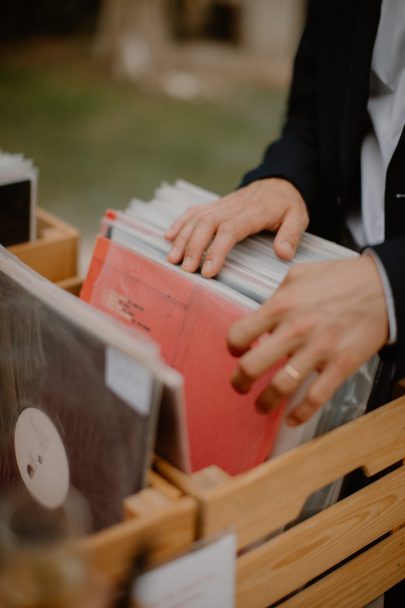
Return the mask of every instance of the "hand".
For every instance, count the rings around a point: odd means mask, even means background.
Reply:
[[[283,399],[290,396],[312,372],[318,371],[316,380],[310,384],[302,401],[289,415],[287,422],[292,426],[303,423],[320,407],[327,402],[341,383],[345,380],[386,343],[388,334],[388,320],[385,298],[380,276],[372,256],[364,255],[357,258],[328,262],[297,265],[291,269],[286,278],[272,297],[257,310],[240,320],[231,328],[228,339],[231,352],[240,358],[232,378],[232,384],[239,393],[248,393],[253,383],[257,380],[280,359],[288,357],[288,363],[276,373],[265,390],[259,396],[255,404],[260,412],[266,413],[276,408]]]
[[[219,272],[228,253],[237,242],[264,229],[277,232],[273,248],[279,257],[289,259],[293,257],[302,234],[308,225],[309,220],[305,203],[298,190],[287,180],[276,178],[267,178],[253,183],[212,203],[199,205],[190,209],[175,222],[164,236],[169,240],[175,241],[167,259],[174,264],[183,261],[182,268],[193,273],[199,266],[206,250],[202,273],[206,277],[213,277]]]

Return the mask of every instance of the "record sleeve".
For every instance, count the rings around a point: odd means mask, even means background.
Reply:
[[[119,521],[122,515],[122,499],[143,488],[150,459],[161,393],[165,376],[176,384],[176,376],[162,364],[154,343],[135,331],[123,331],[114,320],[95,310],[27,268],[2,247],[0,253],[0,338],[2,346],[0,355],[0,493],[19,488],[29,492],[44,508],[56,509],[62,506],[72,487],[79,491],[89,503],[92,519],[92,530],[98,530]]]
[[[36,227],[35,215],[38,172],[31,161],[20,154],[8,154],[0,150],[0,243],[5,246],[9,246],[35,239]]]

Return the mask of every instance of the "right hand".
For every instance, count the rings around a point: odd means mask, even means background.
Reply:
[[[309,220],[307,209],[301,194],[289,181],[279,178],[266,178],[252,183],[214,202],[195,206],[187,210],[181,217],[177,219],[164,236],[174,243],[167,260],[175,264],[182,262],[182,269],[191,272],[197,271],[205,252],[205,258],[201,273],[206,277],[213,277],[219,272],[229,252],[235,244],[250,235],[265,229],[277,233],[273,246],[276,254],[281,258],[288,260],[293,257],[302,234],[308,226]]]

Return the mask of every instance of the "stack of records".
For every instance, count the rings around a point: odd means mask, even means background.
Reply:
[[[307,233],[303,235],[293,261],[282,260],[275,254],[272,246],[273,236],[265,232],[245,239],[234,247],[229,253],[222,269],[215,280],[246,296],[259,304],[272,295],[281,282],[292,265],[304,262],[323,261],[356,256],[355,252],[332,242]],[[115,241],[130,245],[137,237],[143,242],[143,246],[154,249],[161,260],[165,259],[171,247],[170,243],[163,238],[163,234],[179,216],[192,206],[213,202],[218,196],[203,189],[179,179],[174,185],[164,184],[156,190],[154,198],[148,203],[134,198],[124,213],[107,213],[104,221],[105,233],[111,228],[110,238]]]
[[[0,243],[5,246],[9,246],[35,239],[35,229],[36,231],[35,213],[37,184],[37,177],[38,173],[32,162],[20,154],[10,154],[0,151]]]
[[[277,289],[293,263],[349,258],[358,254],[336,244],[309,234],[304,234],[293,262],[280,260],[272,251],[273,235],[261,233],[237,244],[229,254],[223,267],[215,279],[205,279],[198,273],[190,274],[166,261],[171,245],[163,236],[173,222],[192,205],[203,205],[217,199],[216,195],[183,181],[178,181],[173,185],[165,184],[158,188],[151,202],[132,200],[125,212],[112,210],[106,211],[82,295],[85,300],[129,325],[145,331],[160,344],[165,361],[183,374],[185,381],[187,431],[193,471],[215,464],[233,475],[253,467],[270,456],[279,454],[314,436],[319,428],[325,431],[364,411],[372,383],[372,376],[368,366],[353,376],[336,395],[337,402],[333,399],[307,423],[293,429],[284,424],[284,413],[300,400],[299,394],[266,417],[255,412],[254,401],[278,367],[273,368],[247,395],[237,395],[230,386],[230,377],[236,363],[226,348],[227,334],[232,323],[257,307]]]
[[[119,324],[32,271],[1,247],[0,252],[0,409],[0,493],[16,490],[30,494],[45,510],[62,508],[74,488],[84,496],[90,507],[93,531],[120,521],[122,515],[122,499],[144,487],[150,461],[162,391],[170,401],[182,397],[182,377],[162,362],[155,344],[140,332],[124,330]]]

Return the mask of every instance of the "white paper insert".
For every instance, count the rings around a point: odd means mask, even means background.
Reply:
[[[108,388],[140,414],[145,415],[149,413],[151,405],[153,386],[153,379],[152,374],[147,368],[117,349],[111,346],[106,348],[106,374],[105,381]]]
[[[215,541],[151,571],[139,577],[135,584],[132,597],[135,606],[146,606],[150,608],[212,608],[234,608],[234,600],[236,543],[234,534],[228,534]]]

